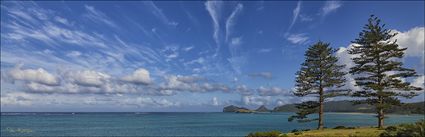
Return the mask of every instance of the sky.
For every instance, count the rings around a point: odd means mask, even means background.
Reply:
[[[221,111],[224,106],[233,105],[256,108],[263,104],[270,108],[281,105],[301,102],[313,98],[309,97],[301,98],[292,95],[295,83],[295,74],[304,60],[304,52],[309,46],[318,41],[329,42],[336,51],[335,56],[339,57],[339,64],[346,64],[346,71],[353,64],[347,52],[371,14],[378,16],[387,28],[398,34],[395,38],[400,46],[408,48],[402,61],[406,67],[415,69],[419,76],[411,79],[404,79],[416,86],[424,87],[424,1],[392,2],[312,1],[243,1],[186,1],[128,1],[124,2],[104,1],[36,1],[1,1],[1,111],[99,111],[110,112],[121,111],[142,112],[159,111],[163,112],[180,111],[201,112],[208,111]],[[420,95],[411,99],[401,99],[405,102],[424,101],[424,91],[419,91]],[[346,87],[356,90],[352,76],[348,75]],[[338,99],[351,99],[347,97]]]

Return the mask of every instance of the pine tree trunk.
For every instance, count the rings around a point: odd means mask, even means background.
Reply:
[[[384,127],[384,112],[382,107],[383,103],[383,98],[381,97],[379,97],[379,101],[380,105],[378,113],[378,127],[379,129],[383,129]]]
[[[321,130],[323,129],[323,124],[324,126],[323,121],[323,106],[324,108],[323,101],[324,103],[323,94],[323,88],[320,88],[320,92],[319,90],[320,94],[319,92],[320,96],[319,103],[320,103],[319,110],[319,116],[318,129]]]
[[[378,127],[379,129],[383,129],[384,127],[384,114],[383,109],[380,109],[379,112],[378,116],[378,120],[379,124],[378,122]]]

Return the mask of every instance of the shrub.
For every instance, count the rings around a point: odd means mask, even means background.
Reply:
[[[341,126],[337,126],[334,128],[332,129],[355,129],[357,127],[349,127]]]
[[[288,135],[284,134],[283,134],[279,131],[271,131],[269,132],[261,132],[249,133],[247,137],[285,137]]]
[[[310,131],[310,129],[304,129],[301,131]]]
[[[333,129],[346,129],[346,127],[344,126],[337,126]]]
[[[384,132],[379,135],[382,137],[425,137],[425,120],[421,120],[413,124],[403,124],[396,126],[390,126],[386,128]]]
[[[301,135],[303,133],[301,132],[294,132],[294,135]]]
[[[291,129],[291,133],[294,133],[299,131],[297,129],[293,129],[292,131]]]

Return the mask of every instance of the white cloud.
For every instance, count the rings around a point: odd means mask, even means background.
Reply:
[[[197,76],[185,76],[177,75],[177,80],[180,81],[187,83],[191,83],[203,81],[205,80],[204,78]]]
[[[257,51],[260,53],[267,53],[272,51],[272,49],[270,48],[264,48]]]
[[[299,34],[290,34],[287,38],[287,40],[294,44],[304,44],[308,42],[309,38],[305,33],[301,33]]]
[[[79,85],[86,86],[93,86],[98,87],[104,85],[111,77],[110,75],[92,70],[83,70],[79,71],[70,71],[65,74],[66,78],[70,80],[72,82]]]
[[[273,99],[269,96],[242,96],[242,103],[245,105],[253,105],[257,106],[262,105],[268,105],[272,100]]]
[[[9,71],[9,76],[15,80],[17,80],[30,81],[48,85],[58,85],[60,81],[59,79],[42,68],[34,69],[21,69],[21,68],[23,64],[20,64],[16,66],[16,67]]]
[[[3,93],[3,90],[2,93],[0,97],[2,107],[11,105],[24,106],[31,106],[32,104],[32,100],[34,97],[29,94],[28,94],[21,92],[17,92]]]
[[[74,108],[90,108],[85,111],[93,111],[91,107],[93,104],[97,107],[109,108],[116,110],[123,110],[119,108],[135,108],[133,107],[141,108],[139,107],[148,108],[160,108],[176,106],[180,106],[182,103],[163,98],[149,97],[133,96],[135,95],[128,96],[124,95],[118,96],[90,96],[75,94],[48,94],[50,95],[42,94],[36,94],[23,92],[13,91],[11,92],[2,92],[1,99],[1,106],[2,112],[5,108],[9,108],[20,106],[34,108],[38,110],[38,107],[43,107],[54,108],[58,107],[63,108],[64,106],[68,107],[62,110],[68,110]]]
[[[97,35],[67,28],[63,28],[50,21],[38,22],[39,23],[29,24],[23,25],[23,22],[29,22],[29,20],[17,20],[17,22],[8,22],[4,23],[5,28],[10,29],[10,31],[1,34],[8,38],[7,41],[16,41],[22,44],[26,44],[23,42],[33,39],[38,40],[47,44],[51,46],[58,46],[65,43],[82,46],[88,46],[88,45],[92,46],[105,47],[105,43],[101,40],[103,39]],[[47,16],[55,16],[50,14],[44,14]],[[30,10],[26,12],[31,12]]]
[[[245,65],[247,61],[247,57],[243,56],[237,56],[233,55],[232,57],[227,59],[231,65],[231,66],[236,73],[236,74],[240,74],[242,73],[242,69],[241,71],[243,65]]]
[[[144,1],[145,4],[149,6],[153,14],[158,18],[166,25],[174,26],[174,27],[178,25],[180,23],[171,20],[164,14],[162,9],[158,8],[153,1]]]
[[[190,65],[197,63],[197,64],[201,64],[201,65],[205,63],[206,59],[205,61],[205,58],[201,57],[198,58],[184,63],[185,66]]]
[[[151,82],[150,74],[149,71],[143,68],[141,68],[137,69],[137,70],[133,72],[133,74],[123,77],[122,80],[133,83],[138,84],[150,84]]]
[[[309,16],[304,14],[300,14],[299,16],[301,21],[305,22],[312,21],[313,21],[313,18]]]
[[[242,4],[238,3],[237,5],[231,14],[228,18],[226,22],[226,41],[228,41],[228,39],[233,32],[232,32],[236,21],[236,17],[242,12],[243,6]]]
[[[84,6],[87,12],[84,16],[85,17],[89,19],[94,22],[96,22],[103,23],[112,27],[117,28],[118,26],[104,13],[100,11],[95,9],[93,6],[86,5]]]
[[[179,91],[200,92],[208,92],[219,91],[226,92],[231,91],[229,87],[225,85],[216,83],[210,83],[207,81],[202,79],[202,78],[195,76],[188,76],[174,75],[170,75],[165,77],[165,82],[160,84],[158,90],[161,91]]]
[[[187,47],[183,49],[183,50],[187,52],[193,49],[195,47],[193,46],[189,46],[191,47]]]
[[[236,85],[235,91],[242,95],[247,96],[248,95],[252,95],[253,94],[253,90],[249,88],[245,85],[238,85],[237,87]]]
[[[78,57],[82,55],[82,53],[78,51],[72,51],[66,54],[68,57]]]
[[[291,30],[291,29],[295,23],[298,17],[301,10],[301,1],[298,1],[297,4],[296,8],[293,10],[293,18],[291,23],[288,29],[288,31]]]
[[[399,33],[391,40],[397,40],[397,44],[402,47],[407,49],[405,52],[406,57],[407,56],[414,57],[419,57],[423,59],[425,54],[424,51],[425,51],[424,47],[424,27],[415,27],[405,32],[401,32],[396,30],[393,30],[393,33]]]
[[[289,96],[284,96],[286,97],[276,99],[276,106],[286,105],[287,104],[291,104],[298,103],[306,101],[318,99],[315,97],[305,96],[305,97]]]
[[[141,82],[145,72],[139,70],[134,73],[126,79],[132,81],[118,81],[114,78],[108,74],[92,70],[83,70],[77,71],[73,70],[69,71],[60,70],[59,77],[51,74],[43,69],[31,69],[21,70],[19,66],[7,72],[7,76],[2,76],[2,82],[3,84],[3,79],[7,80],[11,79],[15,81],[24,81],[22,82],[16,82],[10,83],[17,87],[22,87],[25,91],[33,93],[47,93],[70,94],[83,94],[87,93],[102,94],[118,94],[127,93],[131,94],[135,93],[139,93],[147,95],[168,95],[168,92],[162,92],[156,93],[152,87],[142,87],[145,85],[136,85]],[[146,82],[146,78],[144,80],[143,82]]]
[[[241,74],[241,70],[242,66],[246,63],[246,57],[242,55],[241,55],[240,51],[242,42],[242,37],[234,37],[236,38],[232,38],[229,47],[229,49],[231,57],[229,59],[228,57],[229,64],[230,62],[233,69],[237,74]]]
[[[321,13],[319,13],[323,16],[325,16],[330,13],[334,11],[335,11],[342,6],[342,3],[339,1],[326,1],[324,5],[321,10]]]
[[[258,72],[260,73],[255,73],[249,74],[247,75],[254,78],[261,77],[259,78],[271,79],[273,76],[271,72]]]
[[[181,49],[177,46],[166,46],[165,48],[161,50],[161,52],[166,59],[166,61],[170,61],[178,57],[179,55],[179,49]]]
[[[26,84],[26,89],[27,87],[29,91],[33,92],[44,93],[42,92],[47,93],[52,93],[56,91],[57,91],[57,86],[52,86],[41,84],[39,84],[34,82],[30,82]]]
[[[261,86],[257,89],[257,93],[258,92],[260,96],[279,96],[292,95],[292,93],[288,90],[283,89],[278,87],[265,87]]]
[[[220,31],[220,23],[219,23],[221,16],[222,1],[206,1],[205,4],[206,9],[210,15],[213,21],[214,32],[213,33],[213,37],[217,45],[219,51],[220,45],[220,39],[219,35]]]
[[[121,103],[125,105],[133,105],[139,107],[165,107],[180,106],[180,103],[178,102],[173,102],[166,99],[159,99],[148,97],[138,97],[134,99],[126,99],[122,102]]]
[[[421,91],[423,92],[425,89],[425,81],[424,83],[425,79],[425,76],[423,75],[418,77],[411,83],[411,85],[416,87],[420,87],[423,89]]]
[[[231,42],[231,46],[238,46],[242,44],[242,38],[240,37],[235,37],[237,38],[232,38]]]
[[[357,55],[348,54],[348,50],[352,48],[354,46],[360,46],[357,44],[351,44],[347,47],[340,47],[335,54],[338,59],[338,64],[339,64],[345,65],[345,69],[344,67],[343,71],[348,72],[351,70],[349,69],[355,65],[353,61],[352,62],[352,58],[356,57]],[[345,75],[346,81],[345,87],[352,90],[357,91],[361,89],[360,87],[356,86],[355,87],[356,83],[353,76],[349,73]]]
[[[265,32],[263,30],[259,30],[257,33],[261,35]]]
[[[68,26],[72,26],[72,22],[71,24],[66,18],[63,18],[59,16],[55,16],[54,20],[55,18],[55,22],[56,21],[63,24]]]
[[[348,50],[349,50],[355,46],[361,46],[358,44],[350,44],[349,46],[345,47],[340,47],[337,51],[336,53],[335,53],[338,58],[338,63],[341,64],[346,65],[345,71],[349,71],[349,67],[350,68],[354,66],[354,61],[353,63],[352,58],[356,57],[357,55],[348,54]]]
[[[218,106],[219,104],[217,97],[213,97],[212,100],[212,105],[214,106]]]

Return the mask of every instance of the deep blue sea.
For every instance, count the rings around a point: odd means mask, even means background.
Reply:
[[[266,131],[277,130],[285,132],[295,129],[312,129],[316,127],[316,122],[302,123],[292,122],[288,122],[287,119],[292,113],[272,113],[250,114],[224,113],[158,113],[154,112],[152,113],[57,113],[2,113],[1,118],[1,136],[243,136],[253,131]],[[331,128],[339,125],[348,126],[373,126],[378,122],[372,114],[325,113],[325,126]],[[385,120],[385,124],[389,125],[401,123],[409,123],[424,119],[424,115],[386,115],[389,117]]]

